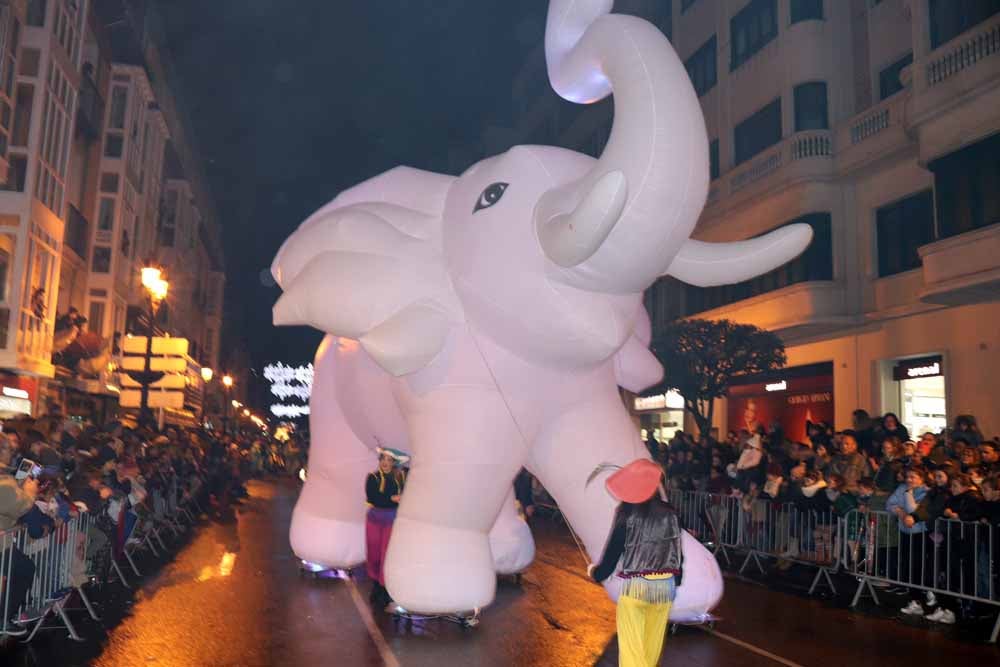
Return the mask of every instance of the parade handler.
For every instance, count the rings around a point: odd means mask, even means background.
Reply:
[[[399,450],[387,447],[378,447],[376,451],[379,455],[378,468],[366,477],[365,488],[368,507],[366,518],[366,558],[367,573],[373,584],[370,601],[380,606],[386,606],[392,601],[386,589],[383,568],[394,521],[405,481],[405,476],[401,468],[397,467],[409,462],[409,456]]]
[[[605,485],[609,493],[621,503],[617,509],[611,534],[600,563],[589,565],[588,572],[596,582],[602,582],[614,573],[620,562],[617,576],[623,580],[617,606],[617,625],[619,648],[619,664],[627,667],[654,666],[658,664],[676,591],[681,582],[683,561],[682,530],[677,513],[666,500],[661,483],[662,471],[659,466],[647,459],[639,459],[625,466],[607,478]]]

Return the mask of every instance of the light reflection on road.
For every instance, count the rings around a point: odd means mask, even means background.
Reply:
[[[217,577],[222,578],[232,575],[236,560],[236,554],[232,552],[225,552],[222,556],[220,561],[216,567],[210,566],[203,567],[197,578],[197,582],[204,582]]]

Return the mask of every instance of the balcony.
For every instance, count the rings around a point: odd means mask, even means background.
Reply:
[[[837,128],[836,140],[838,149],[837,160],[838,173],[849,173],[915,145],[905,128],[905,109],[910,96],[909,90],[904,90],[857,115]]]
[[[1000,105],[1000,14],[996,14],[928,53],[918,54],[913,66],[913,95],[907,106],[907,121],[919,135],[921,160],[927,162],[1000,129],[1000,118],[995,111]]]
[[[718,213],[718,205],[734,206],[770,190],[782,188],[801,180],[822,180],[832,176],[834,168],[834,145],[833,132],[826,130],[797,132],[750,160],[732,169],[712,183],[706,207],[706,215],[713,216]]]
[[[88,256],[89,222],[73,205],[68,205],[68,216],[65,228],[64,240],[65,246],[71,248],[82,261],[86,261]]]
[[[835,330],[854,321],[847,314],[846,293],[844,285],[833,281],[815,281],[796,284],[718,308],[700,313],[694,317],[714,320],[727,319],[741,323],[751,324],[778,333],[785,340],[798,339]]]
[[[81,80],[76,130],[79,136],[83,136],[92,141],[99,139],[101,135],[105,106],[104,100],[96,84],[90,76],[84,75]]]
[[[995,300],[1000,291],[1000,223],[934,242],[921,247],[918,251],[923,265],[923,288],[920,292],[920,300],[931,303],[950,305],[989,300]]]

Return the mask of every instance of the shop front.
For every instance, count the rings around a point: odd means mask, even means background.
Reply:
[[[682,396],[674,390],[651,396],[635,396],[632,405],[632,411],[639,419],[642,439],[646,440],[650,435],[660,442],[668,442],[674,435],[675,431],[684,429],[684,401]]]
[[[729,390],[727,404],[727,429],[737,431],[744,429],[752,432],[761,426],[767,429],[773,422],[781,426],[786,438],[794,442],[803,442],[807,440],[806,427],[807,422],[834,422],[834,382],[832,361],[804,366],[790,367],[766,375],[748,376],[734,381]]]
[[[38,380],[33,377],[18,375],[6,372],[0,372],[0,418],[5,419],[22,415],[35,416],[38,393]]]
[[[927,432],[939,433],[947,426],[946,396],[946,388],[943,357],[939,355],[894,360],[892,364],[892,385],[886,402],[888,410],[897,413],[900,421],[908,430],[912,438]]]

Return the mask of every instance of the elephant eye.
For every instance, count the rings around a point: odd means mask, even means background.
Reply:
[[[502,197],[509,184],[504,182],[496,182],[486,187],[479,196],[474,208],[473,213],[490,207],[497,203]]]

